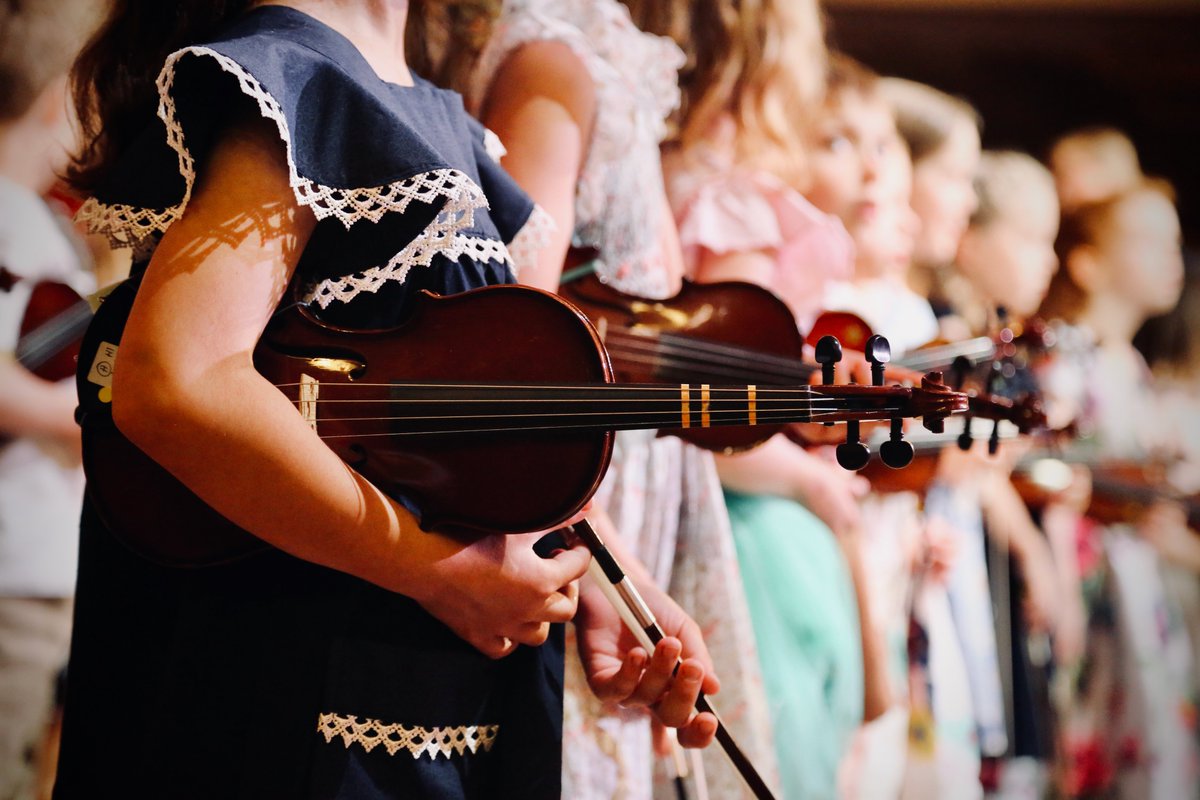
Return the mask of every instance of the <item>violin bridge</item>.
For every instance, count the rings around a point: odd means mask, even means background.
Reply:
[[[299,386],[299,409],[302,417],[315,433],[317,430],[317,404],[320,384],[318,380],[306,374],[301,374]]]

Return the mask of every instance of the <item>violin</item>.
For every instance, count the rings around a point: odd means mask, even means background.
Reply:
[[[274,315],[254,351],[254,367],[291,399],[298,412],[340,457],[381,490],[416,507],[423,529],[470,535],[552,529],[581,509],[597,488],[609,462],[615,430],[777,426],[792,422],[846,421],[921,417],[930,428],[967,407],[966,396],[950,391],[935,373],[925,376],[920,387],[677,383],[617,383],[599,334],[578,309],[554,295],[524,286],[495,286],[446,297],[420,293],[412,316],[399,328],[355,332],[323,323],[306,306],[290,305]],[[194,567],[230,561],[268,546],[223,518],[119,433],[111,418],[112,376],[125,320],[136,292],[136,278],[110,293],[85,336],[77,379],[88,491],[102,519],[131,549],[161,563]]]
[[[1091,493],[1086,515],[1103,524],[1133,524],[1154,505],[1161,502],[1173,502],[1183,505],[1189,527],[1200,531],[1200,497],[1181,493],[1171,488],[1152,466],[1142,463],[1119,461],[1103,461],[1087,464],[1091,475]],[[1014,474],[1014,482],[1024,499],[1032,508],[1043,508],[1070,485],[1073,474],[1066,460],[1043,456],[1030,459],[1020,465]]]
[[[1021,436],[1048,434],[1047,421],[1039,398],[1031,393],[1016,401],[1004,397],[968,391],[968,413],[963,416],[963,429],[951,440],[948,436],[912,435],[908,440],[915,452],[912,464],[902,471],[883,469],[871,462],[862,472],[870,480],[873,490],[881,493],[904,492],[924,492],[933,482],[937,475],[938,457],[944,448],[953,444],[965,451],[972,447],[974,439],[971,429],[971,419],[992,420],[994,424],[988,440],[989,453],[993,455],[997,452],[1000,441]]]
[[[83,334],[92,318],[91,305],[69,286],[62,283],[45,281],[34,284],[21,322],[15,356],[19,364],[42,379],[53,382],[69,377],[75,373],[78,354]],[[0,266],[0,288],[7,292],[22,279]],[[0,435],[0,445],[9,440]]]
[[[769,290],[748,282],[732,281],[698,284],[685,280],[676,296],[654,301],[625,294],[602,283],[593,272],[566,280],[558,292],[582,310],[596,327],[610,355],[617,378],[630,381],[729,380],[779,385],[807,382],[819,373],[827,386],[836,382],[831,366],[843,360],[842,346],[833,341],[817,348],[817,364],[803,360],[804,341],[788,306]],[[663,434],[676,435],[699,447],[728,454],[755,447],[782,431],[803,445],[812,444],[793,426],[776,425],[751,429],[689,430],[664,430]],[[888,373],[890,378],[910,379],[910,374],[899,375],[889,369],[890,351],[880,347],[880,336],[869,348],[865,337],[857,343],[871,369],[872,386],[882,386]],[[855,427],[850,425],[846,442],[839,446],[839,460],[846,469],[860,469],[868,457]],[[904,446],[896,443],[880,450],[886,464],[898,468],[908,464]],[[873,366],[877,361],[885,366],[882,372]]]

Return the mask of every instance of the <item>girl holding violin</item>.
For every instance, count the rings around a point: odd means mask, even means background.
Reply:
[[[1058,654],[1071,657],[1082,637],[1082,616],[1069,588],[1077,582],[1063,558],[1052,558],[1051,549],[1065,557],[1068,536],[1055,509],[1042,516],[1043,536],[1009,479],[1013,466],[1028,449],[1023,442],[1008,440],[1001,443],[998,458],[988,457],[981,441],[966,453],[955,447],[944,449],[925,506],[955,515],[963,537],[961,557],[950,576],[948,588],[957,630],[967,662],[976,727],[983,757],[1009,758],[995,774],[1001,786],[1014,787],[1028,775],[1029,791],[1044,791],[1047,761],[1054,755],[1045,679],[1029,659],[1029,637],[1053,635]],[[1059,216],[1053,179],[1048,170],[1030,156],[1015,152],[984,152],[975,184],[979,203],[960,244],[954,268],[939,291],[947,303],[940,323],[948,336],[994,335],[1001,328],[997,309],[1004,308],[1015,326],[1035,315],[1058,265],[1053,247]],[[1020,578],[1010,586],[1007,554],[1011,553]],[[997,546],[991,552],[991,576],[985,560],[988,542]],[[1013,597],[1020,586],[1024,601],[1004,602],[999,598]],[[1033,381],[1018,378],[1012,382],[1025,391]],[[1009,742],[1009,710],[1015,739]],[[993,619],[992,607],[1000,608],[1001,618]],[[1015,766],[1017,757],[1024,760],[1024,767]],[[1000,670],[1002,660],[1011,670]]]
[[[1186,514],[1169,500],[1154,504],[1130,524],[1084,523],[1076,547],[1088,619],[1088,637],[1078,670],[1071,675],[1071,701],[1064,715],[1066,793],[1073,795],[1115,790],[1126,796],[1165,797],[1195,796],[1200,789],[1195,767],[1195,718],[1191,693],[1194,671],[1181,615],[1162,580],[1163,563],[1155,544],[1189,536]],[[1171,190],[1164,182],[1148,179],[1109,198],[1080,206],[1064,217],[1056,248],[1062,265],[1042,312],[1047,318],[1064,320],[1055,357],[1042,379],[1050,400],[1073,410],[1083,437],[1078,446],[1102,467],[1106,460],[1144,463],[1173,448],[1174,431],[1166,429],[1146,364],[1131,342],[1145,319],[1168,311],[1178,302],[1184,275],[1179,223]]]
[[[57,798],[92,796],[97,786],[118,786],[129,797],[559,797],[560,789],[562,624],[582,606],[576,582],[590,562],[582,546],[537,550],[541,533],[464,537],[421,530],[410,499],[387,497],[336,456],[286,397],[254,369],[251,353],[278,304],[303,302],[324,320],[351,329],[390,327],[410,316],[419,289],[445,294],[513,281],[506,248],[529,219],[533,205],[489,156],[487,133],[464,113],[460,97],[413,75],[406,60],[407,2],[115,2],[104,26],[77,61],[73,76],[87,143],[72,170],[73,182],[92,195],[79,217],[116,245],[132,247],[140,286],[120,342],[120,363],[110,387],[113,420],[122,433],[224,517],[273,546],[252,558],[191,571],[159,565],[125,549],[88,500],[84,505],[76,619]],[[700,688],[717,688],[702,662],[673,674],[674,662],[629,649],[616,616],[598,608],[580,618],[593,643],[592,678],[618,695],[651,701],[666,724],[686,724]],[[681,736],[701,745],[713,734],[703,718]]]
[[[888,653],[887,688],[891,707],[881,718],[862,728],[845,766],[846,791],[856,797],[887,796],[903,790],[935,797],[952,788],[966,797],[978,792],[978,754],[972,750],[970,698],[965,665],[949,607],[945,583],[957,553],[958,533],[944,515],[923,514],[921,495],[913,491],[870,493],[863,505],[862,553]],[[839,63],[823,113],[813,126],[813,181],[806,194],[815,204],[842,219],[857,245],[852,279],[832,285],[824,296],[827,308],[854,312],[903,352],[931,340],[938,329],[929,301],[907,286],[908,273],[921,238],[942,239],[939,219],[924,220],[916,211],[915,167],[885,91],[887,81],[848,60]]]
[[[680,127],[663,160],[690,276],[700,284],[732,280],[753,282],[779,294],[803,330],[816,317],[824,284],[850,275],[853,246],[841,222],[811,205],[799,192],[808,182],[812,150],[801,145],[807,120],[815,115],[823,97],[827,57],[816,3],[765,3],[759,15],[740,13],[714,35],[712,21],[721,18],[721,3],[676,4],[668,15],[648,4],[629,3],[635,14],[659,32],[675,32],[688,54]],[[834,796],[838,767],[850,737],[862,720],[882,713],[881,660],[856,544],[860,533],[858,502],[866,482],[779,434],[754,451],[717,457],[769,696],[783,791],[785,797]],[[745,48],[739,59],[722,56],[732,46]]]
[[[521,281],[554,292],[567,277],[562,270],[570,245],[590,252],[595,273],[607,285],[639,298],[669,298],[681,289],[682,254],[663,186],[658,144],[666,132],[666,118],[679,100],[677,71],[684,56],[670,40],[640,32],[617,0],[507,0],[493,35],[474,69],[469,97],[483,122],[498,134],[506,153],[501,162],[545,212],[547,246],[518,274]],[[633,431],[618,433],[611,469],[597,495],[597,521],[617,533],[616,541],[644,567],[644,575],[670,591],[704,633],[722,683],[721,704],[731,729],[755,764],[770,777],[773,769],[763,694],[745,600],[732,549],[727,516],[710,453],[675,438]],[[569,649],[567,662],[564,773],[564,794],[575,798],[650,797],[654,772],[650,720],[641,708],[618,708],[608,692],[594,698],[585,685],[591,637],[578,629],[578,657]],[[741,797],[746,786],[720,752],[704,752],[703,777],[712,796]],[[585,582],[584,596],[595,589]]]

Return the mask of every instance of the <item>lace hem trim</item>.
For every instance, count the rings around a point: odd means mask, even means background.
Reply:
[[[172,94],[178,60],[188,54],[213,58],[223,70],[235,76],[242,92],[257,102],[261,116],[274,122],[285,147],[290,183],[298,204],[310,207],[318,220],[334,216],[348,229],[355,223],[364,220],[377,222],[388,212],[403,213],[412,202],[432,203],[445,199],[442,210],[426,232],[436,231],[441,234],[470,227],[473,223],[473,209],[488,207],[486,196],[468,175],[454,169],[432,170],[377,187],[341,188],[326,186],[299,175],[295,165],[289,128],[279,103],[236,61],[209,48],[196,46],[179,50],[169,56],[156,82],[159,96],[158,115],[167,128],[167,143],[177,154],[180,174],[186,183],[183,197],[177,205],[162,209],[151,209],[119,204],[104,204],[91,197],[76,215],[89,232],[104,235],[113,247],[135,247],[135,252],[153,235],[163,233],[183,212],[190,200],[196,177],[194,159],[186,147],[183,129],[177,119],[175,101]]]
[[[426,754],[434,761],[440,755],[449,759],[455,755],[462,756],[467,752],[490,751],[499,732],[499,725],[436,727],[410,726],[330,713],[320,713],[316,730],[330,744],[339,737],[348,750],[352,744],[358,744],[368,753],[381,745],[390,756],[406,750],[415,760]]]
[[[429,266],[435,255],[440,254],[453,261],[466,254],[475,261],[494,261],[513,265],[509,252],[501,241],[458,234],[439,226],[436,220],[424,232],[416,237],[386,264],[344,277],[324,280],[310,287],[301,300],[307,303],[315,303],[324,308],[334,301],[347,302],[363,292],[375,293],[388,281],[403,282],[412,266]]]
[[[508,246],[515,275],[519,278],[522,272],[536,265],[540,253],[549,243],[553,234],[558,228],[552,216],[539,205],[535,205],[529,218]]]

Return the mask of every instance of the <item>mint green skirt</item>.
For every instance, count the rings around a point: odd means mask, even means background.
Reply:
[[[829,528],[802,505],[784,498],[725,491],[743,581],[751,615],[770,707],[784,799],[836,798],[837,769],[850,738],[861,721],[863,708],[863,672],[858,613],[851,577],[840,548]]]

